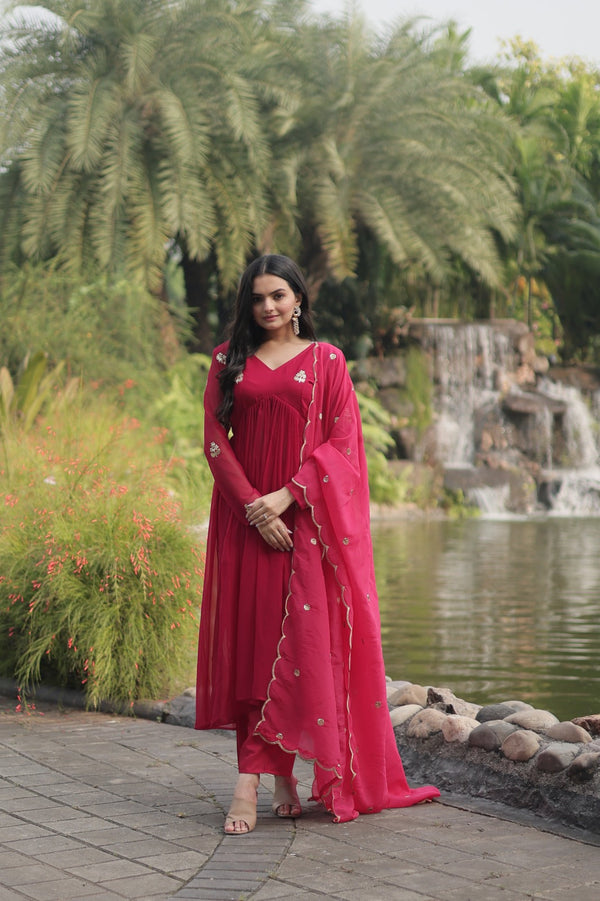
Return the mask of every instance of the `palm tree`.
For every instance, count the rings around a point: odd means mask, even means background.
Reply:
[[[223,280],[231,280],[239,270],[265,218],[264,180],[270,155],[259,121],[257,99],[242,66],[257,38],[262,3],[247,0],[47,0],[43,14],[33,10],[8,17],[3,33],[0,72],[5,116],[0,131],[1,195],[18,195],[20,222],[9,222],[8,236],[20,227],[20,251],[29,258],[59,255],[67,265],[82,269],[91,259],[108,271],[126,270],[143,279],[154,290],[160,290],[168,246],[177,243],[188,276],[197,264],[212,257]],[[206,333],[206,296],[187,297],[197,312],[197,340],[206,347],[212,339]],[[14,244],[3,239],[3,256],[14,252]],[[36,0],[26,4],[38,8]]]
[[[285,196],[297,200],[295,243],[299,244],[316,290],[329,274],[339,280],[356,274],[362,235],[372,235],[396,267],[417,266],[439,281],[448,274],[454,257],[462,259],[483,279],[497,284],[501,267],[493,233],[508,237],[513,233],[516,203],[504,173],[502,155],[509,146],[497,114],[484,104],[456,66],[457,35],[450,31],[446,42],[438,31],[418,33],[413,22],[398,25],[383,38],[374,36],[353,9],[340,21],[307,24],[295,33],[298,52],[292,74],[303,87],[304,100],[295,112],[294,122],[275,145],[274,154]],[[286,203],[279,196],[274,205],[279,214],[273,239],[290,241],[295,232],[282,211]]]
[[[508,67],[499,74],[497,97],[504,111],[517,125],[513,146],[513,171],[518,187],[521,211],[516,237],[506,248],[515,284],[518,276],[524,276],[527,287],[527,324],[532,325],[531,283],[534,278],[545,283],[551,294],[565,336],[565,352],[568,356],[585,348],[600,322],[600,296],[595,288],[600,270],[600,179],[600,102],[597,96],[597,74],[581,64],[543,64],[534,46],[516,41],[513,45]]]

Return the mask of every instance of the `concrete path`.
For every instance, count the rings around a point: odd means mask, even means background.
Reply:
[[[600,896],[600,850],[593,836],[565,837],[497,815],[465,809],[452,798],[406,810],[389,811],[342,825],[332,824],[324,810],[308,804],[306,814],[297,821],[278,820],[271,815],[268,783],[261,788],[257,831],[246,837],[224,837],[221,827],[236,774],[234,738],[228,733],[201,733],[160,723],[47,707],[18,715],[11,701],[0,701],[0,901],[118,901],[135,898],[144,901],[246,901],[314,901],[332,898],[348,901],[520,901],[526,899],[597,901]],[[311,769],[303,763],[297,768],[303,801],[310,793]]]

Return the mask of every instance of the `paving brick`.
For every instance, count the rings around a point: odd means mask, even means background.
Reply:
[[[26,897],[39,901],[82,901],[97,892],[97,887],[83,880],[63,876],[58,880],[19,886],[19,890],[26,893]],[[3,897],[0,892],[0,900]]]
[[[257,829],[242,839],[222,835],[223,813],[228,807],[236,775],[234,735],[221,733],[198,733],[162,724],[82,712],[63,714],[48,709],[44,718],[28,720],[24,729],[16,713],[4,711],[0,721],[0,773],[6,761],[12,780],[0,782],[0,901],[172,901],[321,901],[325,898],[352,901],[520,901],[529,893],[544,901],[596,901],[600,895],[600,852],[596,844],[571,840],[494,815],[483,815],[445,803],[383,813],[346,824],[332,824],[330,815],[314,805],[306,805],[305,815],[297,821],[278,820],[270,814],[272,779],[265,777],[260,784]],[[295,769],[301,783],[301,799],[310,795],[312,768],[301,761]]]
[[[151,875],[117,879],[104,883],[103,887],[129,899],[142,899],[148,901],[158,894],[166,895],[174,893],[182,885],[179,880],[160,874],[151,874]]]

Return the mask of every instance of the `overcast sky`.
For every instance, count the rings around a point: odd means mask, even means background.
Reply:
[[[374,25],[392,21],[400,16],[427,15],[438,21],[453,19],[461,26],[472,28],[470,44],[471,57],[478,61],[489,61],[498,55],[500,38],[509,39],[517,35],[537,43],[544,58],[576,55],[600,66],[600,0],[359,0],[358,5]],[[315,12],[341,13],[345,7],[345,0],[311,0]]]

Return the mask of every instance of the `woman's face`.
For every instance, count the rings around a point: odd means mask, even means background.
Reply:
[[[291,321],[294,308],[301,300],[293,291],[291,287],[285,279],[269,274],[263,274],[254,279],[252,292],[253,306],[252,311],[254,322],[272,336],[280,332],[293,334]]]

